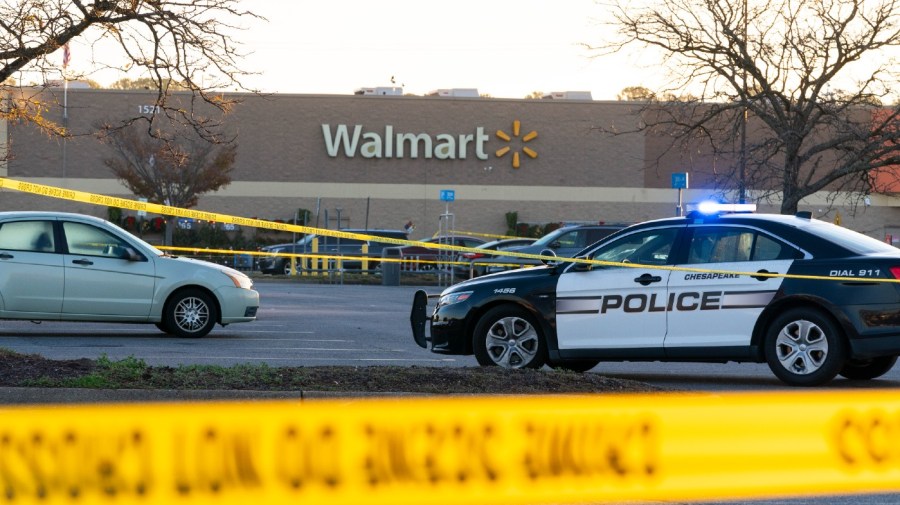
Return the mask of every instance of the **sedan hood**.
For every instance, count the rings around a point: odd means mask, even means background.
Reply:
[[[188,263],[199,266],[203,266],[220,271],[230,276],[236,275],[250,278],[244,273],[230,267],[203,260],[178,256],[165,256],[160,259]]]

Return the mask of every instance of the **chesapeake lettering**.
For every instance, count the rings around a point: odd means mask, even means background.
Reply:
[[[719,273],[690,273],[685,275],[684,280],[708,280],[729,279],[733,279],[741,277],[737,274]]]

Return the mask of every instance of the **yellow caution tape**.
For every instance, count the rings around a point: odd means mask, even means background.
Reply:
[[[319,235],[400,245],[411,245],[434,249],[462,252],[484,252],[483,250],[434,242],[414,241],[310,227],[187,209],[96,194],[4,178],[0,178],[0,187],[55,198],[97,205],[117,207],[153,213],[261,228],[300,233],[314,233]],[[579,263],[591,265],[703,273],[729,274],[756,277],[859,282],[900,283],[900,279],[804,275],[728,270],[720,270],[677,266],[611,262],[582,258],[566,258],[504,250],[492,250],[491,255],[542,261]]]
[[[318,503],[358,505],[582,503],[659,500],[677,501],[900,491],[900,391],[701,395],[630,395],[275,402],[0,408],[0,494],[5,504],[148,503],[283,504]]]
[[[424,260],[413,257],[398,258],[394,257],[371,256],[337,255],[306,253],[275,253],[260,251],[244,251],[240,250],[171,246],[154,246],[160,250],[189,253],[193,255],[245,255],[254,256],[319,259],[349,261],[368,261],[373,263],[386,262],[390,263],[417,264],[451,265],[468,266],[474,263],[467,261],[443,260]],[[515,263],[480,263],[476,261],[473,265],[487,265],[509,267],[521,267],[522,265]]]

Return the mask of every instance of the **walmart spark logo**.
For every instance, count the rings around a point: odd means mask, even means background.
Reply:
[[[520,134],[521,124],[519,120],[513,120],[512,137],[502,130],[496,131],[496,136],[509,144],[513,137],[518,138]],[[522,146],[521,151],[530,158],[535,159],[538,155],[536,151],[526,146]],[[516,150],[512,155],[512,166],[516,169],[520,168],[520,153]],[[512,148],[508,145],[503,147],[495,152],[496,157],[500,158],[511,152]],[[537,137],[537,132],[533,130],[520,139],[522,143],[527,143]]]

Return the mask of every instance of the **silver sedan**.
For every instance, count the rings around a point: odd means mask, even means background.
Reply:
[[[78,214],[51,212],[0,212],[0,319],[153,323],[164,332],[181,337],[202,337],[209,333],[216,323],[224,325],[255,320],[260,296],[252,287],[252,280],[241,272],[211,263],[168,255],[111,223],[95,217]]]

